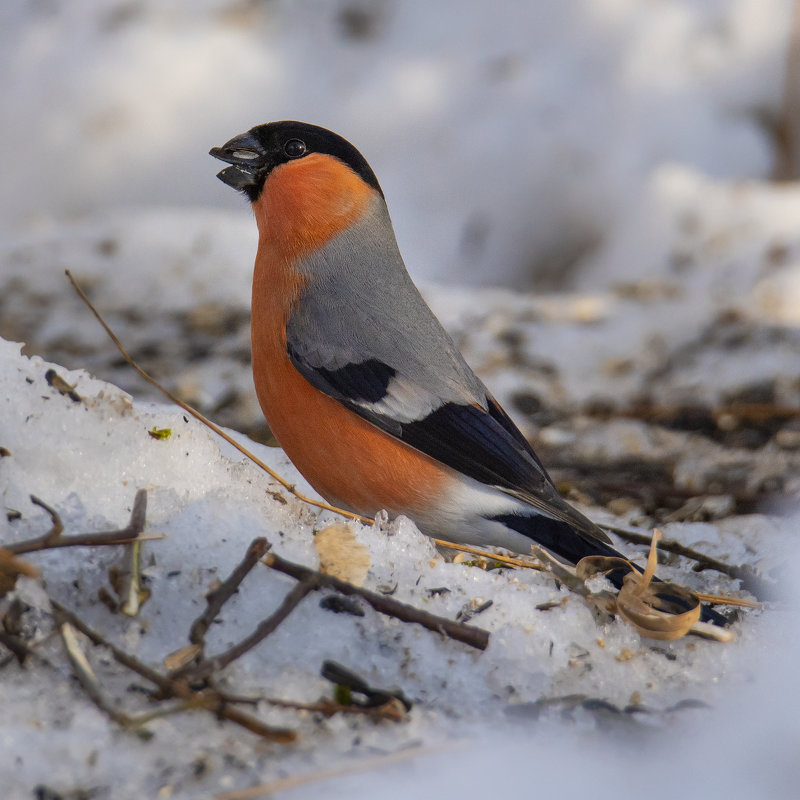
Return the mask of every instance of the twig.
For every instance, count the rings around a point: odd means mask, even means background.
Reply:
[[[224,668],[260,643],[265,638],[276,629],[291,612],[310,592],[320,587],[320,580],[316,575],[312,574],[300,580],[286,596],[281,604],[275,612],[259,624],[257,628],[248,636],[224,652],[205,661],[194,667],[187,667],[177,671],[176,675],[184,676],[191,682],[204,679],[213,673]]]
[[[196,418],[248,458],[288,491],[300,500],[313,506],[339,514],[348,518],[357,520],[365,524],[374,524],[372,519],[336,507],[322,501],[317,501],[302,494],[291,484],[206,417],[165,388],[140,367],[128,353],[120,341],[95,308],[69,270],[65,270],[66,275],[76,292],[98,321],[128,364],[148,383],[189,414]]]
[[[122,603],[121,612],[128,616],[136,616],[142,603],[149,597],[149,590],[143,590],[141,584],[141,542],[137,540],[126,547],[128,564],[124,570],[124,574],[120,596]],[[146,512],[146,493],[143,489],[137,492],[132,512],[130,528],[138,526],[140,531],[144,528]]]
[[[67,621],[91,640],[94,644],[106,647],[117,662],[140,675],[159,688],[161,697],[166,698],[175,697],[188,702],[191,707],[202,708],[211,712],[223,719],[234,722],[268,740],[284,743],[292,741],[296,738],[295,732],[289,729],[272,727],[226,704],[223,698],[214,691],[194,691],[184,680],[163,675],[119,648],[85,623],[73,612],[51,598],[50,602],[62,621]]]
[[[223,719],[233,722],[265,739],[280,743],[292,743],[296,738],[296,734],[292,729],[278,728],[265,724],[260,720],[237,709],[223,704],[216,712]]]
[[[246,576],[266,553],[271,545],[264,537],[258,537],[251,543],[245,557],[226,580],[217,588],[206,595],[207,605],[206,610],[193,623],[190,630],[189,641],[193,644],[203,645],[205,636],[210,626],[226,602],[236,591]]]
[[[543,564],[493,553],[474,547],[432,537],[432,541],[438,546],[472,554],[485,558],[490,561],[495,561],[517,567],[527,568],[539,571],[546,571],[546,567]]]
[[[50,602],[60,621],[66,621],[86,636],[96,645],[106,647],[116,661],[157,686],[164,694],[173,694],[174,682],[167,677],[162,675],[115,645],[89,626],[78,616],[57,601],[51,598]]]
[[[487,649],[490,634],[482,629],[462,624],[446,618],[437,616],[400,602],[381,594],[377,594],[329,575],[317,572],[301,565],[286,560],[274,553],[268,553],[262,560],[265,565],[291,576],[300,581],[310,578],[317,580],[319,587],[328,586],[345,595],[356,595],[362,598],[378,612],[394,617],[402,621],[415,623],[481,650]]]
[[[134,617],[138,615],[141,605],[149,596],[149,590],[142,589],[141,580],[141,542],[138,540],[130,544],[127,560],[128,564],[121,572],[120,600],[122,601],[121,612],[128,616]]]
[[[658,543],[658,549],[688,558],[696,562],[692,570],[699,572],[709,568],[742,582],[742,588],[763,600],[775,598],[776,590],[774,584],[760,577],[749,567],[732,566],[672,540],[663,540]],[[625,540],[633,544],[649,546],[651,537],[629,529],[611,525],[603,524],[601,527],[616,534]]]
[[[319,713],[326,717],[338,714],[364,715],[376,719],[386,719],[392,721],[399,721],[405,716],[398,707],[403,705],[396,699],[388,701],[382,705],[369,707],[357,705],[343,705],[332,700],[324,699],[314,703],[306,703],[269,697],[258,698],[266,703],[277,707],[300,711],[307,711],[313,713]]]
[[[63,524],[57,511],[35,496],[31,495],[31,501],[45,510],[51,516],[52,528],[42,536],[30,540],[2,545],[4,549],[16,555],[65,547],[117,545],[143,540],[165,538],[161,535],[143,535],[147,501],[147,493],[144,488],[137,491],[128,527],[109,531],[62,536]]]
[[[135,718],[117,709],[106,696],[85,654],[81,648],[76,635],[74,627],[68,622],[62,622],[60,629],[63,643],[77,680],[95,706],[122,727],[135,730],[136,734],[143,738],[150,739],[153,733],[138,727],[139,724]]]
[[[436,616],[325,574],[288,561],[268,551],[271,544],[261,536],[252,542],[244,559],[225,582],[209,596],[206,611],[193,623],[190,639],[194,644],[202,644],[204,636],[211,622],[251,569],[259,553],[264,564],[293,577],[300,582],[286,595],[280,606],[249,635],[225,651],[194,665],[188,664],[172,672],[172,678],[180,678],[191,684],[203,681],[228,665],[259,644],[277,628],[310,592],[328,586],[345,595],[358,595],[378,611],[407,622],[414,622],[480,649],[485,649],[488,644],[489,635],[487,631]]]

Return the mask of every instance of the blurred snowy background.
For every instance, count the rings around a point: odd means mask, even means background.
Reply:
[[[4,177],[0,214],[7,231],[38,225],[53,217],[92,215],[123,206],[199,206],[243,212],[242,203],[214,177],[207,150],[252,125],[278,119],[299,119],[324,125],[351,139],[370,161],[385,190],[403,249],[415,277],[458,283],[570,287],[575,273],[590,268],[588,257],[638,209],[661,165],[676,163],[716,180],[767,179],[775,171],[778,157],[775,133],[782,112],[791,12],[789,0],[559,0],[517,3],[219,0],[75,0],[65,5],[52,0],[8,1],[0,11],[0,88],[4,102],[2,134]]]
[[[594,517],[643,527],[669,524],[668,535],[722,558],[788,574],[798,529],[800,482],[800,144],[800,66],[791,48],[794,6],[790,0],[554,0],[487,2],[183,0],[8,0],[0,5],[0,154],[0,336],[68,369],[84,368],[134,394],[133,411],[122,412],[114,389],[58,367],[88,400],[85,408],[57,394],[43,379],[46,365],[2,344],[0,442],[13,455],[0,459],[0,540],[40,534],[44,521],[26,497],[33,492],[58,508],[74,530],[120,525],[135,486],[150,487],[152,519],[171,539],[151,545],[153,598],[143,611],[152,637],[89,602],[113,556],[66,551],[44,563],[49,588],[156,661],[179,644],[211,577],[223,577],[253,535],[285,532],[288,551],[312,564],[311,519],[293,504],[297,521],[245,482],[263,480],[194,428],[180,442],[154,443],[147,428],[184,425],[178,413],[142,402],[157,398],[132,375],[67,285],[62,270],[71,269],[145,368],[222,423],[266,441],[249,374],[249,280],[257,233],[246,203],[218,181],[208,149],[255,124],[290,117],[330,127],[359,147],[381,180],[408,268],[470,361],[530,436],[563,488]],[[677,643],[658,653],[618,622],[601,631],[610,648],[604,655],[593,618],[576,604],[530,619],[530,607],[552,594],[535,576],[522,579],[535,599],[517,597],[512,578],[437,563],[432,576],[455,590],[441,614],[478,593],[497,598],[484,623],[498,643],[480,661],[413,631],[373,640],[314,608],[295,632],[298,653],[326,625],[342,660],[350,650],[375,683],[398,684],[420,701],[411,725],[397,732],[331,723],[292,754],[271,754],[225,727],[196,738],[183,722],[157,729],[162,758],[123,737],[63,678],[54,704],[52,674],[0,671],[2,773],[17,775],[9,796],[28,797],[35,782],[52,785],[67,799],[80,787],[95,787],[97,797],[195,797],[419,740],[428,745],[473,725],[469,752],[392,776],[306,791],[305,796],[432,794],[470,798],[527,784],[581,798],[583,767],[597,797],[618,789],[632,739],[651,741],[637,728],[579,715],[578,723],[493,742],[480,721],[505,729],[505,707],[581,691],[623,705],[634,687],[656,708],[696,697],[716,703],[716,710],[660,727],[632,778],[642,784],[671,756],[703,776],[686,786],[675,773],[650,791],[715,797],[788,796],[797,781],[797,713],[784,626],[797,626],[783,608],[738,623],[736,646]],[[290,646],[249,661],[236,676],[258,688],[325,691],[312,658],[298,676]],[[411,583],[432,555],[426,542],[404,528],[393,579]],[[737,592],[737,584],[674,559],[662,567],[699,589]],[[573,645],[588,653],[594,674],[568,667]],[[264,609],[250,605],[228,637],[241,635]],[[360,530],[377,566],[391,557]],[[637,653],[632,666],[613,660],[625,647]],[[429,670],[454,676],[445,692]],[[543,658],[546,640],[556,640],[556,661]],[[93,594],[72,585],[77,569]],[[471,776],[481,758],[495,765]],[[399,666],[403,646],[416,657]],[[185,578],[165,578],[184,564]]]

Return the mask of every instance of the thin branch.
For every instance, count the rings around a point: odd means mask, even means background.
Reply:
[[[213,673],[221,670],[256,646],[275,630],[309,593],[320,587],[318,575],[312,574],[300,580],[286,596],[281,604],[275,612],[259,624],[257,628],[247,637],[221,654],[208,659],[195,667],[186,667],[175,674],[184,677],[191,682],[204,679]]]
[[[302,581],[308,578],[313,578],[318,581],[319,587],[328,586],[345,595],[356,595],[363,599],[377,611],[405,622],[417,623],[430,630],[437,632],[481,650],[487,649],[490,634],[482,629],[462,624],[446,618],[437,616],[400,602],[381,594],[377,594],[329,575],[317,572],[301,565],[286,560],[274,553],[269,553],[261,560],[269,567]]]
[[[247,714],[238,709],[223,704],[216,712],[218,716],[226,720],[237,724],[267,740],[285,744],[295,741],[297,735],[292,729],[278,728],[266,724],[257,718]]]
[[[45,510],[51,518],[52,526],[50,530],[42,537],[44,541],[52,541],[58,538],[63,531],[63,524],[57,512],[43,501],[34,495],[30,495],[30,499],[33,504],[37,505]]]
[[[149,596],[149,590],[142,588],[141,577],[141,563],[142,547],[141,542],[137,540],[127,547],[125,557],[126,564],[118,573],[121,580],[118,594],[120,601],[120,609],[123,614],[133,617],[137,616],[141,606]],[[141,489],[137,494],[132,512],[130,527],[134,528],[138,526],[140,530],[144,529],[146,512],[146,493]]]
[[[123,614],[133,617],[137,616],[142,605],[150,594],[149,590],[142,587],[141,576],[141,543],[138,539],[132,543],[128,549],[127,558],[127,565],[119,571],[120,579],[120,590],[119,595],[121,606],[120,610]]]
[[[51,516],[52,526],[47,533],[34,539],[3,545],[4,549],[16,555],[65,547],[118,545],[139,541],[166,538],[162,535],[143,535],[147,501],[147,491],[141,488],[137,492],[128,526],[122,529],[66,536],[62,536],[63,524],[57,511],[32,494],[31,501],[45,510]]]
[[[151,738],[152,733],[143,728],[139,728],[136,719],[115,707],[105,693],[77,639],[74,627],[68,622],[63,622],[60,627],[62,640],[75,676],[89,698],[98,709],[104,713],[117,724],[127,729],[132,729],[142,738]]]
[[[195,691],[182,679],[165,676],[119,648],[85,623],[73,612],[51,598],[50,602],[62,622],[67,621],[96,644],[107,648],[116,661],[144,678],[159,688],[161,697],[165,699],[175,697],[186,701],[192,706],[210,711],[220,718],[233,722],[271,741],[286,743],[294,740],[296,736],[295,732],[289,729],[272,727],[255,718],[227,705],[224,700],[214,691]]]
[[[164,693],[170,695],[179,693],[175,691],[176,683],[140,661],[115,645],[85,623],[81,618],[54,599],[50,598],[50,602],[53,608],[57,613],[57,619],[61,622],[66,621],[86,636],[96,645],[106,647],[116,661],[155,685]],[[187,696],[191,693],[187,686],[187,692],[179,696]]]
[[[372,519],[341,509],[324,502],[315,500],[300,493],[295,487],[206,417],[165,388],[140,367],[126,350],[120,341],[95,308],[69,270],[65,270],[66,275],[76,292],[92,313],[130,366],[147,382],[163,394],[170,400],[209,428],[248,458],[288,491],[300,500],[313,506],[339,514],[366,524],[374,524]]]
[[[193,623],[190,630],[189,641],[193,644],[203,645],[205,636],[209,628],[227,600],[237,591],[239,586],[250,571],[266,553],[271,545],[264,537],[259,537],[251,543],[244,558],[227,579],[218,588],[206,594],[207,606],[204,612]]]
[[[191,684],[205,680],[258,645],[278,627],[310,592],[328,586],[345,595],[358,595],[378,611],[406,622],[413,622],[480,649],[485,649],[488,644],[489,635],[487,631],[437,616],[364,589],[331,576],[288,561],[268,551],[270,546],[266,539],[258,538],[252,542],[245,557],[226,581],[208,597],[208,607],[193,625],[190,640],[200,645],[212,620],[236,589],[252,567],[254,558],[261,552],[263,563],[296,579],[300,582],[288,593],[279,607],[250,634],[227,650],[196,665],[187,664],[171,674],[175,678],[180,678]]]
[[[433,541],[437,546],[468,553],[485,558],[490,561],[495,561],[512,566],[526,568],[541,571],[546,571],[546,567],[541,563],[529,561],[519,558],[515,558],[494,553],[481,549],[466,545],[456,543],[446,540],[431,537]]]
[[[381,720],[399,721],[406,717],[401,701],[394,699],[390,700],[382,705],[369,707],[357,705],[344,705],[328,699],[324,699],[314,703],[306,703],[269,697],[258,698],[268,704],[276,707],[321,714],[326,717],[333,716],[337,714],[362,715]]]

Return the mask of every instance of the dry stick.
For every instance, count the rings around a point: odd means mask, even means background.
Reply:
[[[193,623],[190,630],[189,640],[193,644],[203,645],[205,636],[210,626],[226,602],[236,591],[246,576],[266,553],[271,545],[264,537],[258,537],[251,543],[244,558],[229,577],[217,588],[206,595],[207,605],[206,610]]]
[[[370,716],[376,719],[384,719],[395,721],[403,719],[405,715],[400,702],[396,700],[391,700],[380,706],[369,707],[361,706],[345,706],[330,700],[324,699],[315,703],[305,703],[269,697],[257,698],[268,704],[281,708],[322,714],[328,718],[338,713]]]
[[[166,695],[182,695],[177,690],[178,682],[166,677],[129,654],[115,645],[85,623],[81,618],[54,599],[50,598],[50,602],[60,621],[66,621],[86,636],[96,645],[102,646],[107,648],[116,661],[141,676],[155,685]],[[186,696],[191,693],[187,686]]]
[[[87,297],[69,270],[65,270],[66,275],[75,290],[109,336],[123,357],[140,376],[144,380],[161,392],[174,403],[208,427],[251,460],[288,491],[300,500],[316,507],[337,513],[348,518],[354,519],[365,524],[374,524],[372,519],[336,507],[324,502],[315,500],[302,494],[291,484],[207,418],[162,386],[136,363]]]
[[[546,571],[546,567],[542,564],[537,562],[532,562],[521,559],[488,552],[484,550],[466,545],[453,543],[449,541],[431,537],[433,542],[438,546],[472,554],[485,558],[491,561],[495,561],[514,566],[519,567],[527,568],[539,571]]]
[[[431,614],[383,595],[372,592],[339,579],[333,576],[320,573],[303,566],[286,560],[274,553],[268,553],[262,560],[267,566],[302,581],[311,578],[317,579],[319,587],[328,586],[345,595],[355,595],[362,598],[378,612],[394,617],[402,621],[415,623],[481,650],[487,649],[489,639],[488,631]]]
[[[137,616],[142,604],[150,594],[147,590],[143,592],[141,581],[141,564],[142,546],[140,541],[134,541],[130,546],[125,548],[124,560],[125,564],[118,574],[121,580],[118,592],[121,605],[120,610],[123,614],[133,617]],[[138,490],[132,513],[131,528],[138,523],[140,529],[144,529],[146,506],[146,493],[142,490]],[[143,502],[139,508],[139,497],[143,497]]]
[[[228,706],[215,692],[194,692],[185,681],[165,676],[145,664],[116,646],[84,622],[74,613],[51,598],[50,603],[62,621],[66,621],[90,639],[94,644],[106,647],[117,662],[140,675],[158,687],[164,698],[175,697],[188,702],[194,707],[203,708],[226,720],[234,722],[263,737],[272,741],[285,743],[293,741],[296,737],[295,732],[289,729],[272,727],[265,724],[260,720]]]
[[[73,673],[94,705],[119,725],[126,728],[135,728],[138,724],[135,718],[116,708],[105,694],[85,654],[81,648],[75,633],[75,629],[69,622],[65,622],[60,625],[60,630],[64,646],[73,669]],[[140,729],[135,731],[141,738],[149,738],[153,735],[145,729]]]
[[[217,693],[224,702],[256,706],[261,702],[278,707],[301,711],[306,711],[331,716],[338,713],[373,716],[377,719],[386,719],[392,721],[397,721],[405,717],[405,712],[401,702],[393,698],[383,705],[370,707],[364,706],[346,706],[329,699],[323,699],[314,703],[295,701],[265,696],[259,696],[239,695],[218,689]]]
[[[257,628],[247,637],[221,654],[208,659],[195,667],[184,668],[175,674],[184,677],[191,682],[204,679],[213,673],[224,668],[260,643],[265,638],[272,633],[309,593],[320,587],[320,576],[312,572],[309,576],[303,578],[300,583],[296,584],[273,614],[259,624]]]
[[[702,571],[706,569],[712,569],[728,576],[742,581],[742,587],[756,596],[766,600],[775,596],[776,588],[772,583],[761,578],[750,568],[729,565],[672,540],[663,540],[658,543],[658,549],[689,558],[697,562],[693,571]],[[649,546],[651,537],[625,528],[603,524],[603,528],[634,544]]]
[[[267,725],[257,718],[247,714],[235,708],[224,705],[221,705],[218,709],[214,709],[217,714],[224,719],[237,724],[265,739],[280,743],[290,743],[296,740],[297,735],[295,731],[285,728],[279,728]]]
[[[127,565],[118,573],[121,577],[120,589],[118,593],[121,603],[120,611],[127,616],[134,617],[138,615],[142,603],[149,594],[146,590],[143,594],[141,579],[141,543],[137,541],[132,543],[126,557]]]
[[[116,545],[153,538],[164,538],[160,536],[142,536],[147,502],[147,492],[143,488],[137,491],[129,524],[126,528],[109,531],[62,536],[63,524],[57,511],[35,496],[31,495],[31,501],[45,510],[51,517],[52,527],[46,534],[31,540],[3,545],[4,549],[16,555],[39,551],[66,547]]]

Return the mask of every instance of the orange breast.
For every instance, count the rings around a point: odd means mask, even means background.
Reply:
[[[270,428],[293,463],[314,488],[330,502],[371,517],[383,507],[394,513],[412,513],[428,508],[441,493],[449,477],[437,463],[383,432],[310,385],[291,364],[286,356],[254,346],[254,372],[259,400]]]
[[[431,504],[451,479],[448,469],[378,429],[309,384],[292,365],[286,351],[286,327],[293,305],[300,301],[306,279],[294,266],[303,255],[322,245],[361,216],[373,191],[336,159],[314,155],[275,169],[254,207],[260,233],[259,248],[254,271],[251,327],[254,381],[259,401],[271,430],[293,463],[309,482],[328,501],[369,516],[384,508],[395,513],[412,513]]]

